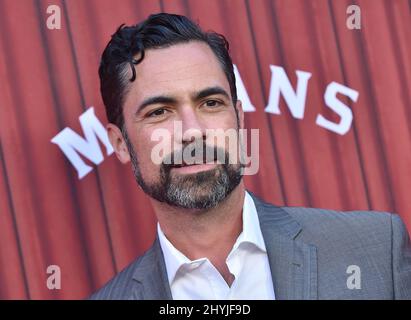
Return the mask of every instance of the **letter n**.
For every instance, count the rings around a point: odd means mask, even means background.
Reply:
[[[279,107],[280,93],[281,93],[293,117],[297,119],[303,119],[304,115],[306,97],[308,81],[311,76],[311,73],[302,71],[296,71],[297,79],[297,88],[295,92],[284,70],[281,66],[270,65],[272,75],[270,88],[269,101],[267,106],[264,111],[275,114],[281,114]]]

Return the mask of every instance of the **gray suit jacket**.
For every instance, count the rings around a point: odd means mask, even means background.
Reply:
[[[329,210],[295,207],[277,207],[262,201],[252,194],[257,209],[262,233],[265,241],[273,282],[276,299],[411,299],[411,245],[406,229],[399,216],[395,214],[368,211],[338,212]],[[89,299],[173,299],[168,281],[164,259],[158,238],[153,245],[147,252],[132,263],[97,292],[92,295]]]

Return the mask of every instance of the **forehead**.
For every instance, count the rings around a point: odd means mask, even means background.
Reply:
[[[217,58],[209,46],[205,43],[195,41],[187,43],[174,45],[167,48],[145,50],[145,56],[142,62],[136,66],[136,80],[131,83],[130,90],[126,102],[136,103],[139,101],[151,96],[161,94],[178,95],[201,90],[206,87],[221,86],[229,92],[229,84],[224,72]]]

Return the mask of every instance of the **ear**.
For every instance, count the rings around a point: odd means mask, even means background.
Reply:
[[[242,107],[242,103],[241,100],[237,100],[236,106],[238,113],[239,120],[240,124],[240,129],[244,129],[244,112]]]
[[[109,123],[106,127],[108,135],[111,145],[112,145],[118,159],[124,164],[128,163],[130,160],[130,155],[128,151],[127,145],[120,129],[115,125],[111,123]]]

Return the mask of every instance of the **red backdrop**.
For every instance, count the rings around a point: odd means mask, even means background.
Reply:
[[[373,209],[400,213],[410,230],[411,224],[411,205],[409,193],[411,186],[411,2],[404,0],[333,1],[195,0],[150,1],[112,0],[62,1],[0,0],[0,297],[9,299],[84,298],[100,286],[150,246],[154,237],[155,217],[146,197],[136,185],[129,166],[121,166],[114,155],[106,156],[104,161],[81,180],[58,146],[49,141],[64,128],[69,127],[82,135],[78,117],[91,106],[95,107],[97,117],[106,124],[103,104],[100,97],[97,71],[100,54],[114,31],[121,23],[133,24],[156,12],[163,11],[183,14],[193,18],[203,27],[223,33],[230,41],[232,55],[256,111],[246,114],[246,127],[260,129],[260,169],[257,175],[245,178],[247,187],[266,200],[279,205],[300,205],[344,210],[357,209]],[[313,73],[308,85],[304,119],[293,118],[283,98],[280,103],[281,115],[264,112],[268,100],[271,77],[270,64],[283,67],[294,87],[297,80],[295,70],[301,70]],[[357,103],[340,96],[341,101],[350,107],[355,118],[347,134],[339,135],[315,124],[318,113],[337,122],[339,118],[325,105],[323,96],[326,87],[333,80],[359,92]],[[347,29],[347,6],[354,3],[361,7],[361,30]],[[60,290],[49,290],[46,285],[48,265],[59,265],[62,277]],[[48,30],[46,23],[48,17],[47,8],[51,3],[61,8],[61,30]]]

